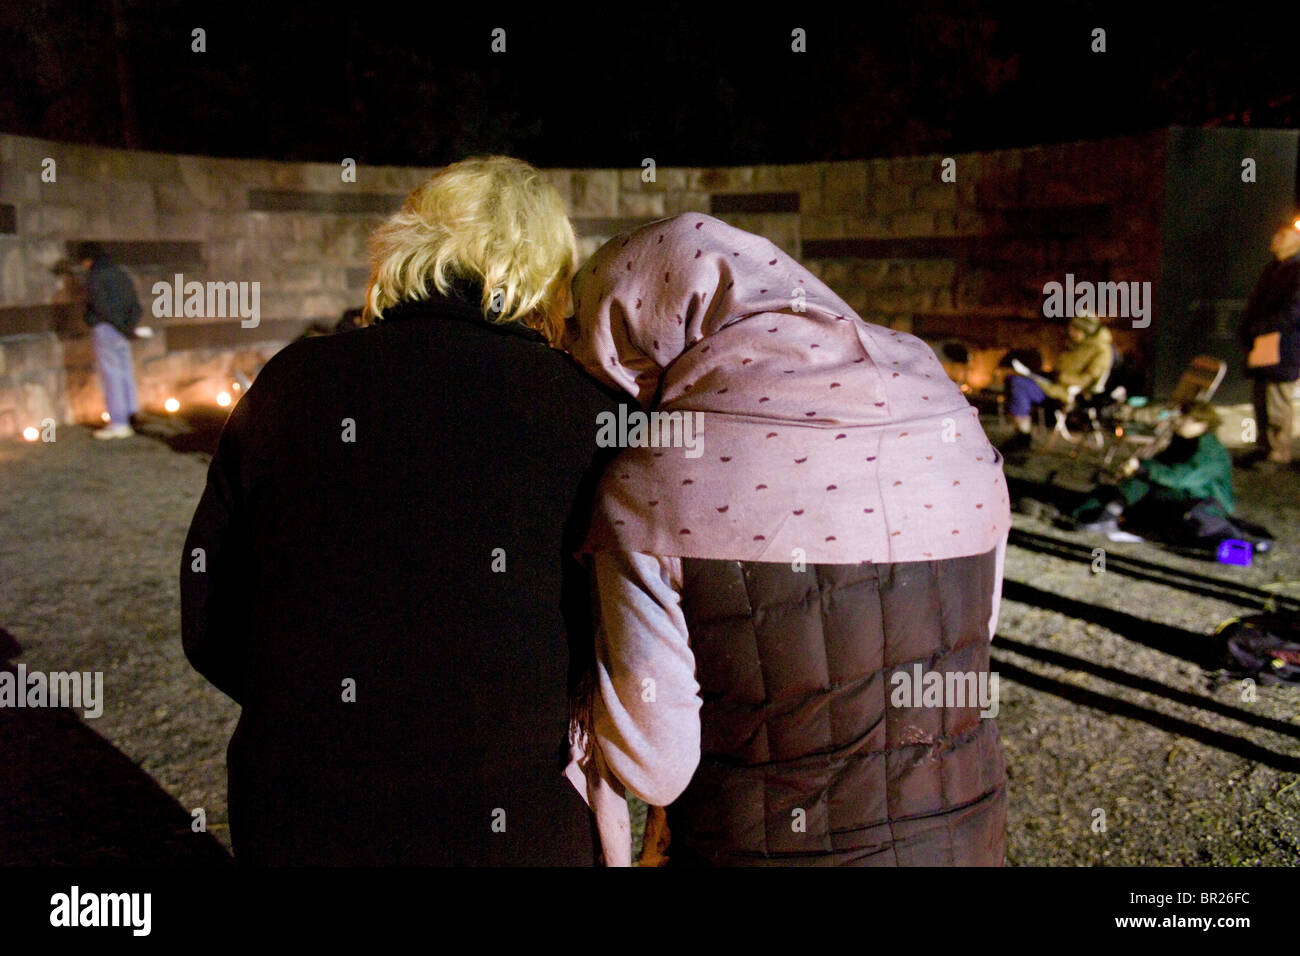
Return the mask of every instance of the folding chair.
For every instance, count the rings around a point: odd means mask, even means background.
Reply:
[[[1190,402],[1207,402],[1212,399],[1226,375],[1227,363],[1212,356],[1201,355],[1194,358],[1182,375],[1169,401],[1159,409],[1153,422],[1146,423],[1130,420],[1115,423],[1115,440],[1105,454],[1103,464],[1109,466],[1121,449],[1132,449],[1131,454],[1141,458],[1157,453],[1172,435],[1175,419],[1172,413],[1182,404]]]
[[[1102,413],[1111,405],[1121,400],[1124,393],[1123,387],[1107,388],[1117,377],[1116,373],[1123,361],[1122,356],[1117,348],[1112,348],[1114,358],[1109,372],[1089,393],[1074,395],[1069,403],[1054,408],[1054,423],[1044,450],[1050,450],[1059,438],[1075,447],[1070,453],[1071,457],[1077,456],[1081,447],[1090,443],[1099,453],[1105,449],[1108,436],[1102,425]],[[1072,417],[1078,422],[1075,430],[1069,426]]]
[[[1055,422],[1045,447],[1050,450],[1058,438],[1074,446],[1071,456],[1076,456],[1081,447],[1090,445],[1100,452],[1105,449],[1108,435],[1102,424],[1102,413],[1113,403],[1119,400],[1116,388],[1115,393],[1101,392],[1084,399],[1077,398],[1072,405],[1055,408],[1054,413]],[[1070,425],[1071,416],[1076,419],[1076,426],[1072,429]]]

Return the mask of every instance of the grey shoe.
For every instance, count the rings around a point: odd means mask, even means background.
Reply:
[[[104,440],[111,439],[128,438],[134,436],[135,432],[129,425],[114,425],[110,424],[92,432],[93,438]]]
[[[1269,458],[1256,460],[1250,467],[1254,471],[1265,474],[1274,474],[1285,473],[1291,470],[1293,464],[1289,461],[1281,461]]]

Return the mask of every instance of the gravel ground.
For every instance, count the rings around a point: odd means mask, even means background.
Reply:
[[[1218,647],[1210,637],[1221,622],[1256,611],[1110,571],[1094,574],[1090,565],[1011,546],[993,666],[1002,677],[1001,729],[1010,775],[1008,862],[1023,865],[1294,865],[1300,857],[1300,689],[1259,685],[1253,701],[1244,700],[1243,683],[1218,670]],[[1186,557],[1150,543],[1113,543],[1102,536],[1063,532],[1042,521],[1015,515],[1016,527],[1105,550],[1106,555],[1131,556],[1292,596],[1300,596],[1300,550],[1285,545],[1300,540],[1300,473],[1266,475],[1237,468],[1234,478],[1239,514],[1269,528],[1282,544],[1246,568]],[[1011,490],[1048,499],[1044,480],[1078,489],[1089,486],[1095,463],[1038,453],[1006,465]],[[1061,505],[1082,500],[1083,494],[1064,494]]]
[[[99,719],[84,719],[79,712],[0,709],[0,757],[6,766],[0,801],[0,862],[223,862],[227,845],[224,754],[238,708],[189,668],[179,641],[177,573],[181,546],[205,477],[204,435],[172,435],[171,445],[150,437],[96,443],[85,428],[66,426],[53,444],[0,443],[0,650],[10,669],[103,671],[105,706]],[[1018,865],[1292,865],[1300,854],[1300,691],[1265,686],[1247,703],[1238,682],[1215,672],[1208,634],[1242,608],[1013,546],[1008,553],[1006,593],[993,657],[1001,679],[1000,727],[1010,772],[1009,862]],[[1017,526],[1153,559],[1300,596],[1300,553],[1283,547],[1246,570],[1164,554],[1150,544],[1120,545],[1052,530],[1042,523],[1017,516]],[[1242,513],[1271,527],[1283,542],[1300,540],[1299,477],[1237,473]],[[1027,468],[1008,467],[1009,477],[1032,481],[1050,459],[1037,455]],[[207,834],[191,831],[191,810],[206,812]]]
[[[177,454],[158,441],[143,436],[102,443],[91,438],[88,429],[64,425],[53,443],[0,442],[0,625],[21,648],[9,664],[25,663],[29,671],[103,671],[104,714],[83,725],[126,757],[135,771],[155,780],[170,797],[185,834],[190,834],[191,810],[204,808],[208,835],[228,848],[225,784],[225,746],[237,721],[238,707],[189,668],[180,644],[178,575],[182,544],[205,481],[206,464],[199,454]],[[187,858],[189,843],[212,843],[198,834],[177,849],[152,830],[160,807],[151,804],[136,813],[138,828],[125,827],[119,835],[161,846],[146,853],[134,846],[86,845],[84,860],[119,859]],[[131,767],[109,779],[88,779],[72,762],[64,787],[88,800],[95,791],[131,784]],[[35,802],[10,799],[5,816],[33,814],[29,827],[55,824],[40,817]],[[7,726],[33,712],[0,710]],[[107,841],[120,831],[101,819]]]

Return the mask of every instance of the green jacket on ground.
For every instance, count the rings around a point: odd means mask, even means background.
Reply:
[[[1235,507],[1232,478],[1232,460],[1227,450],[1213,433],[1207,432],[1196,439],[1175,439],[1167,449],[1144,463],[1140,473],[1150,482],[1178,492],[1190,499],[1215,498],[1231,514]],[[1190,457],[1184,457],[1186,446],[1180,444],[1189,440],[1197,443]]]

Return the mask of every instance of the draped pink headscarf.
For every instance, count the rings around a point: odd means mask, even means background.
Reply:
[[[680,447],[626,447],[603,475],[585,551],[626,550],[666,556],[781,562],[835,563],[924,561],[986,553],[1005,536],[1011,521],[1000,457],[983,434],[977,415],[927,345],[911,335],[868,324],[818,279],[767,240],[705,215],[691,212],[647,225],[606,243],[574,279],[576,333],[566,347],[593,375],[633,395],[648,412],[703,412],[702,455],[692,458]]]

